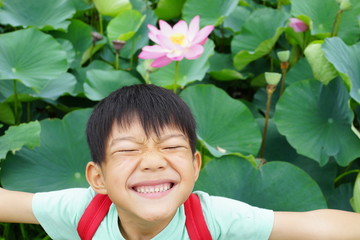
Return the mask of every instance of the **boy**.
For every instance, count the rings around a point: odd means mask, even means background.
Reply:
[[[71,189],[46,193],[31,194],[0,189],[0,221],[7,222],[40,223],[52,239],[79,239],[76,228],[85,209],[96,193],[107,194],[113,203],[108,213],[101,223],[95,234],[93,239],[119,239],[140,240],[144,239],[171,240],[189,239],[185,224],[184,203],[192,191],[200,170],[202,156],[195,150],[196,143],[195,122],[189,108],[177,95],[165,89],[151,85],[135,85],[115,91],[97,105],[88,121],[87,136],[93,162],[87,163],[86,176],[91,188],[87,189]],[[212,197],[203,192],[197,192],[207,224],[213,239],[255,239],[360,239],[360,214],[333,210],[319,210],[301,213],[279,212],[256,208],[235,200],[219,197]]]

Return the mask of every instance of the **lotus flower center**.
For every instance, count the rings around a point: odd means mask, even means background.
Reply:
[[[185,42],[185,35],[181,33],[175,33],[170,36],[170,40],[175,44],[181,45],[183,46]]]

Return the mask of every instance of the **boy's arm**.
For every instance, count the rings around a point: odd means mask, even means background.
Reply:
[[[32,199],[35,194],[29,193],[21,192],[6,190],[0,187],[0,222],[26,223],[38,224],[39,223],[35,217],[32,210]]]
[[[325,209],[323,210],[318,210],[307,212],[275,212],[275,217],[273,229],[269,240],[282,240],[284,239],[289,240],[305,239],[328,240],[332,239],[336,240],[340,239],[345,240],[350,240],[360,239],[360,214],[351,212]]]

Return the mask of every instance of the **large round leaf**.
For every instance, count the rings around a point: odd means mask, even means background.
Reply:
[[[157,4],[157,6],[154,12],[160,19],[166,20],[166,21],[180,16],[185,0],[160,0]]]
[[[235,36],[232,42],[232,53],[235,54],[234,59],[234,66],[241,71],[247,64],[269,53],[284,30],[285,24],[288,18],[288,14],[283,11],[270,9],[271,8],[262,8],[254,11],[243,25],[239,34]]]
[[[8,129],[3,136],[0,136],[0,160],[5,158],[8,151],[12,151],[14,153],[19,150],[24,146],[31,148],[36,147],[40,145],[40,125],[38,121],[26,123],[17,126],[13,126]]]
[[[132,7],[131,2],[130,4],[129,0],[95,0],[93,1],[95,5],[95,6],[99,13],[100,13],[103,15],[111,16],[114,17],[124,11],[131,9]]]
[[[277,211],[305,211],[323,208],[327,208],[326,202],[320,189],[316,183],[303,171],[297,167],[291,164],[283,162],[270,162],[264,165],[259,169],[254,168],[250,163],[236,156],[226,156],[219,159],[215,159],[209,162],[201,171],[195,189],[205,191],[212,195],[223,196],[242,201],[252,205]]]
[[[324,55],[324,52],[321,47],[322,45],[322,41],[316,41],[316,42],[309,44],[304,51],[304,53],[312,69],[315,79],[319,80],[322,84],[327,84],[336,77],[338,76],[338,73],[334,67],[327,59]]]
[[[322,47],[325,53],[325,57],[330,61],[341,74],[341,76],[346,83],[350,86],[350,96],[354,99],[360,104],[360,66],[359,68],[360,60],[360,42],[352,46],[347,46],[341,39],[336,37],[337,38],[330,38],[326,39]]]
[[[121,57],[128,58],[132,58],[135,52],[141,48],[148,44],[148,34],[149,30],[147,26],[148,24],[153,25],[155,25],[157,21],[157,18],[152,10],[148,9],[141,13],[145,16],[145,18],[139,29],[138,29],[133,37],[129,39],[123,47],[120,52]]]
[[[198,127],[197,131],[199,139],[209,150],[213,155],[217,157],[228,154],[237,153],[244,155],[256,155],[259,149],[261,141],[261,134],[259,128],[250,111],[243,103],[228,96],[226,92],[212,85],[195,85],[187,88],[180,94],[181,98],[189,105],[195,117]]]
[[[69,40],[73,46],[73,50],[75,53],[75,59],[71,64],[71,68],[75,68],[80,66],[82,62],[82,59],[84,54],[88,49],[92,47],[92,39],[91,35],[92,29],[90,26],[83,22],[79,20],[73,19],[70,24],[67,32],[54,32],[53,34],[56,38],[65,39]]]
[[[64,95],[67,94],[75,95],[74,90],[76,83],[76,79],[71,73],[65,72],[57,78],[47,82],[47,83],[40,91],[36,91],[20,83],[17,83],[17,91],[18,97],[21,102],[26,102],[41,98],[55,100]],[[12,81],[0,81],[0,91],[9,101],[14,94],[13,89],[14,85]]]
[[[246,21],[248,17],[249,17],[251,13],[249,9],[242,6],[237,6],[231,14],[226,18],[224,22],[224,26],[225,28],[229,28],[234,32],[238,32],[240,31],[242,26]]]
[[[64,0],[51,1],[45,0],[3,0],[3,9],[0,9],[0,22],[3,24],[9,24],[15,27],[20,26],[24,27],[33,26],[43,30],[48,30],[59,29],[66,30],[69,24],[67,19],[71,18],[75,11],[74,5],[70,1]]]
[[[292,0],[292,4],[291,11],[292,15],[296,16],[305,15],[311,19],[311,33],[314,35],[324,36],[328,36],[332,30],[333,25],[336,15],[339,10],[339,5],[337,1],[331,0]],[[351,8],[343,12],[341,16],[341,23],[338,35],[348,43],[353,43],[359,40],[360,34],[360,29],[357,21],[357,17],[360,11],[360,1],[351,1]]]
[[[32,192],[48,191],[74,187],[84,187],[88,186],[84,173],[87,162],[91,160],[89,150],[86,143],[85,132],[85,128],[86,122],[90,114],[90,109],[74,111],[65,116],[63,120],[55,119],[51,120],[49,119],[41,121],[40,147],[31,150],[24,148],[14,155],[9,155],[3,163],[2,168],[1,182],[5,188],[9,189]]]
[[[0,79],[15,79],[19,80],[27,86],[39,91],[47,85],[49,81],[58,77],[66,71],[68,67],[66,53],[58,42],[50,36],[35,29],[29,28],[31,29],[21,30],[4,34],[0,36]]]
[[[110,21],[107,27],[107,33],[109,40],[117,40],[126,41],[133,37],[141,25],[145,18],[141,13],[135,10],[127,10],[123,12],[122,12]]]
[[[208,70],[210,65],[208,61],[209,57],[213,55],[214,51],[214,44],[212,41],[208,40],[204,47],[204,53],[198,58],[193,60],[189,60],[185,59],[179,62],[179,69],[178,76],[177,85],[184,87],[188,84],[197,80],[201,81],[204,77]],[[164,67],[156,69],[153,73],[150,74],[150,82],[163,87],[172,88],[174,84],[175,68],[175,62],[172,63]],[[146,71],[140,64],[137,70],[144,76],[146,75]],[[142,62],[145,63],[145,61]]]
[[[190,22],[192,18],[198,15],[201,17],[200,26],[210,25],[214,25],[216,26],[222,23],[226,17],[230,15],[237,5],[238,1],[236,0],[225,0],[221,1],[207,0],[197,1],[199,0],[187,0],[184,5],[183,10],[183,17],[185,21]]]
[[[287,137],[290,144],[301,154],[313,159],[323,165],[327,163],[330,157],[334,157],[341,166],[345,166],[360,155],[360,140],[351,129],[353,118],[353,113],[348,106],[349,96],[347,91],[341,80],[335,78],[329,85],[325,86],[318,81],[308,80],[297,82],[288,87],[280,99],[276,107],[275,119],[279,132]]]
[[[104,98],[117,89],[122,87],[141,83],[141,81],[133,76],[129,73],[125,71],[117,70],[96,70],[94,69],[87,72],[87,78],[84,87],[85,94],[89,99],[94,100],[100,100]]]
[[[249,76],[242,74],[235,69],[232,62],[232,58],[230,54],[226,54],[216,53],[210,58],[210,66],[209,73],[214,79],[224,81],[243,79],[245,79]]]

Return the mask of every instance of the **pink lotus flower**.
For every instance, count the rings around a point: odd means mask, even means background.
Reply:
[[[304,32],[308,29],[308,25],[301,20],[296,18],[291,18],[289,19],[290,21],[289,26],[296,32]]]
[[[139,55],[139,58],[144,59],[155,59],[150,66],[156,68],[165,66],[169,64],[173,61],[180,61],[184,58],[189,59],[195,59],[201,56],[204,50],[203,44],[204,45],[209,35],[215,27],[209,24],[200,30],[199,24],[200,20],[200,16],[195,16],[188,26],[185,21],[181,20],[172,27],[166,22],[162,20],[159,21],[160,30],[152,25],[147,25],[150,31],[148,35],[151,40],[156,43],[156,45],[143,47],[142,51]]]

